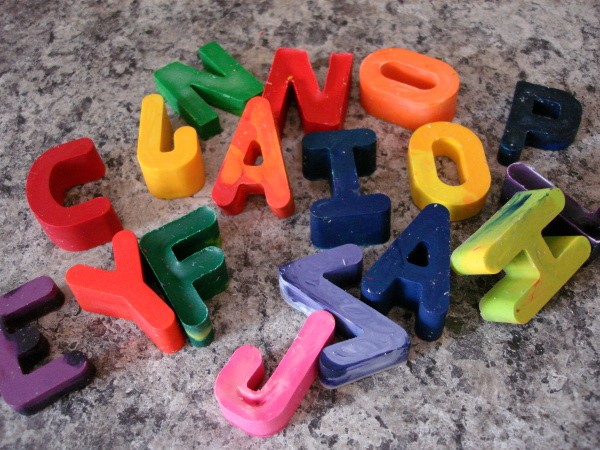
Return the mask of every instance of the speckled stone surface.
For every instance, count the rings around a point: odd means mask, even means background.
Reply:
[[[208,302],[217,336],[208,349],[186,348],[174,355],[163,355],[132,323],[81,311],[63,279],[67,269],[78,262],[110,269],[113,263],[110,245],[79,253],[64,252],[50,243],[28,209],[23,189],[28,168],[45,149],[79,137],[92,137],[108,169],[104,179],[72,190],[67,198],[71,205],[100,194],[109,197],[125,225],[139,236],[202,205],[212,206],[211,188],[239,118],[220,112],[224,133],[202,143],[208,184],[192,198],[168,201],[153,198],[145,188],[135,156],[141,99],[154,91],[152,71],[174,60],[197,66],[196,47],[215,39],[264,82],[275,50],[281,46],[306,48],[323,83],[331,51],[354,52],[354,81],[346,127],[371,127],[378,135],[378,170],[360,182],[365,193],[384,192],[392,199],[392,231],[395,236],[419,213],[409,196],[405,153],[410,132],[367,115],[358,103],[358,63],[372,51],[385,47],[403,47],[445,60],[459,72],[461,84],[456,121],[472,129],[484,143],[493,179],[488,202],[478,217],[451,225],[454,249],[496,211],[504,171],[495,158],[517,79],[571,91],[583,104],[583,120],[575,142],[568,150],[553,153],[527,148],[521,157],[589,208],[600,206],[600,63],[600,8],[596,1],[562,2],[365,2],[343,1],[169,2],[149,1],[75,2],[7,0],[0,9],[0,182],[1,212],[0,249],[2,259],[0,288],[4,293],[37,276],[48,273],[66,293],[66,306],[36,322],[51,343],[53,356],[67,350],[82,350],[99,369],[91,385],[66,397],[33,417],[21,417],[0,400],[0,448],[218,448],[345,447],[402,448],[597,448],[600,444],[599,261],[583,268],[527,326],[486,323],[478,316],[478,300],[497,278],[484,276],[452,277],[452,302],[445,331],[437,342],[425,343],[414,336],[412,315],[396,309],[390,316],[408,329],[414,341],[406,364],[337,390],[326,390],[315,382],[288,427],[278,435],[264,440],[249,437],[223,420],[212,392],[217,373],[238,346],[251,343],[262,349],[269,374],[275,368],[305,319],[279,296],[277,265],[315,252],[309,242],[309,203],[330,194],[326,182],[310,182],[301,177],[301,129],[296,111],[291,111],[282,144],[297,207],[295,216],[281,221],[273,216],[262,198],[252,198],[241,216],[218,216],[231,280],[228,290]],[[365,267],[369,267],[387,246],[365,248]],[[442,174],[453,180],[453,166],[442,160]],[[184,124],[170,109],[175,127]]]

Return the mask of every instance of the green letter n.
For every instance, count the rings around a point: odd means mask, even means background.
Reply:
[[[218,115],[210,106],[219,108],[237,115],[241,115],[248,100],[261,94],[264,86],[249,72],[245,69],[228,53],[217,43],[213,41],[199,48],[198,53],[200,59],[206,68],[205,72],[178,62],[171,63],[155,71],[154,78],[158,92],[162,95],[177,113],[190,125],[196,129],[201,139],[207,139],[221,132]]]

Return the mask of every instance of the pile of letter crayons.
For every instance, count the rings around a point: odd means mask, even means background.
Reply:
[[[406,330],[385,316],[396,305],[415,311],[415,334],[428,342],[441,336],[450,302],[450,269],[462,275],[506,273],[479,302],[485,320],[526,324],[584,263],[599,255],[600,214],[587,211],[527,165],[517,162],[525,145],[554,151],[568,147],[574,141],[581,118],[581,104],[567,92],[518,81],[497,160],[508,167],[501,197],[505,205],[462,245],[450,253],[450,222],[478,215],[485,202],[492,181],[482,143],[472,131],[453,122],[460,78],[445,62],[404,49],[381,49],[367,56],[360,65],[360,101],[367,113],[414,131],[408,146],[408,170],[412,199],[422,211],[363,276],[361,247],[389,241],[391,202],[385,194],[361,195],[358,180],[376,170],[376,135],[369,129],[343,130],[351,85],[352,53],[332,54],[324,90],[320,90],[305,50],[279,48],[264,86],[214,41],[198,49],[206,72],[174,61],[153,73],[159,94],[148,95],[142,102],[137,157],[150,193],[163,199],[191,196],[204,186],[205,175],[198,137],[206,139],[222,131],[213,106],[242,116],[211,192],[215,204],[229,215],[242,212],[248,194],[263,194],[274,215],[283,219],[293,214],[295,206],[279,142],[291,95],[295,95],[305,135],[302,141],[304,177],[329,180],[332,196],[310,205],[310,229],[312,245],[325,250],[279,267],[279,283],[285,301],[310,316],[277,369],[261,389],[264,373],[260,351],[251,345],[238,348],[216,379],[214,392],[227,420],[256,437],[273,434],[284,428],[317,375],[324,386],[333,389],[404,362],[411,342]],[[49,238],[62,249],[79,252],[112,241],[116,268],[113,272],[76,264],[66,272],[66,281],[84,310],[134,321],[164,353],[181,350],[186,340],[198,347],[210,344],[213,332],[205,300],[225,290],[229,281],[215,212],[204,206],[143,236],[139,242],[133,232],[124,229],[108,198],[97,198],[66,208],[63,196],[72,187],[102,178],[105,168],[91,140],[84,138],[51,148],[38,157],[28,173],[26,193],[29,206]],[[18,412],[30,414],[92,379],[94,368],[81,352],[70,352],[33,371],[28,370],[48,352],[38,331],[22,325],[60,306],[64,296],[49,277],[39,277],[0,297],[0,395]],[[458,169],[460,185],[450,186],[439,179],[434,161],[439,156],[451,157]],[[143,280],[142,256],[152,270],[169,305]],[[172,132],[163,97],[189,125]],[[360,301],[342,289],[360,283]],[[348,339],[332,344],[335,329]]]

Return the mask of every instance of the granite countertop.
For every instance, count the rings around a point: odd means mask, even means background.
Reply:
[[[291,109],[282,142],[297,212],[289,219],[276,219],[260,197],[250,199],[240,216],[218,216],[231,281],[228,288],[208,303],[216,335],[209,348],[186,347],[174,355],[163,355],[133,323],[82,311],[64,281],[65,270],[78,262],[110,270],[113,262],[110,244],[79,253],[64,252],[48,240],[28,208],[24,193],[25,179],[32,162],[47,148],[81,137],[92,137],[108,170],[104,179],[70,190],[67,201],[72,205],[98,195],[108,196],[124,225],[138,236],[204,205],[215,207],[209,194],[239,118],[220,110],[223,133],[202,143],[207,179],[205,187],[191,198],[165,201],[149,195],[135,157],[141,98],[155,91],[152,72],[173,60],[200,67],[196,48],[215,39],[262,82],[266,79],[275,50],[280,47],[306,48],[322,84],[331,51],[354,52],[353,85],[345,128],[369,127],[378,134],[378,170],[360,181],[363,193],[385,192],[392,200],[392,235],[400,233],[419,212],[409,195],[405,153],[411,132],[367,115],[358,102],[358,65],[369,53],[384,47],[402,47],[447,61],[460,74],[461,84],[455,121],[473,130],[483,142],[493,182],[487,203],[478,217],[451,224],[453,250],[496,212],[505,169],[495,159],[516,82],[523,80],[572,92],[583,104],[583,119],[576,140],[566,151],[550,152],[527,148],[521,157],[590,209],[600,206],[599,4],[595,1],[565,2],[407,2],[309,1],[305,2],[149,1],[68,2],[27,0],[3,2],[0,23],[0,109],[1,278],[0,292],[6,292],[40,275],[49,274],[66,294],[65,306],[34,323],[51,342],[52,358],[67,350],[81,350],[94,362],[98,372],[91,384],[30,417],[20,416],[0,400],[0,448],[166,448],[246,447],[509,448],[596,448],[600,447],[598,338],[600,334],[599,261],[582,268],[530,323],[521,326],[486,322],[479,316],[478,301],[497,279],[489,276],[452,276],[451,305],[443,337],[432,343],[415,338],[413,314],[396,309],[389,316],[406,328],[413,340],[407,363],[337,390],[327,390],[315,382],[289,424],[279,435],[265,439],[251,438],[225,421],[212,394],[216,375],[238,346],[251,343],[262,350],[268,374],[275,368],[306,318],[283,301],[278,288],[277,266],[315,252],[309,241],[309,204],[330,194],[326,183],[304,180],[301,171],[301,128],[296,110]],[[365,247],[365,267],[369,267],[388,246]],[[442,175],[452,178],[453,165],[442,162]],[[169,108],[174,128],[185,123]]]

